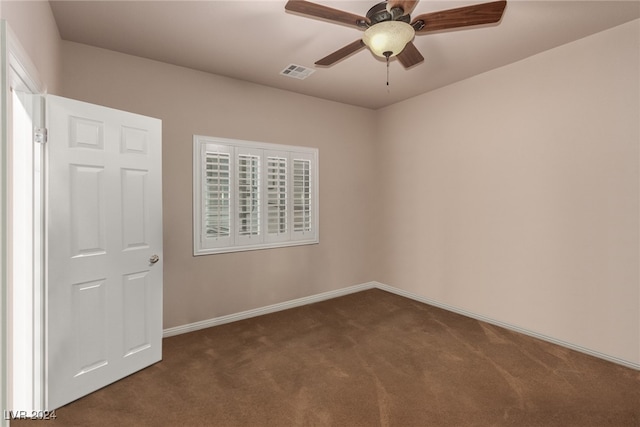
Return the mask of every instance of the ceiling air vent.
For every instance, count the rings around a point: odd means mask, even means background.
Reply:
[[[315,70],[302,66],[294,64],[291,64],[282,70],[280,74],[286,76],[302,80],[306,78],[316,71]]]

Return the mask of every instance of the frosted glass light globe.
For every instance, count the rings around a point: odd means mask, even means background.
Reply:
[[[382,57],[386,57],[385,53],[390,52],[389,57],[393,57],[400,53],[413,38],[416,33],[412,26],[405,22],[399,21],[384,21],[376,24],[368,28],[364,33],[362,40],[371,50],[375,55]]]

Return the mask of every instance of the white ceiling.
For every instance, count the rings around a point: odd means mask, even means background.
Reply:
[[[355,28],[285,12],[285,0],[181,1],[70,1],[50,0],[51,5],[62,39],[73,41],[291,91],[368,108],[377,109],[607,29],[640,17],[640,0],[616,1],[541,1],[509,0],[500,24],[415,36],[415,45],[425,58],[425,62],[407,70],[395,59],[390,64],[390,86],[386,86],[386,67],[384,62],[365,49],[330,67],[315,67],[315,61],[361,37],[362,32]],[[484,1],[421,0],[412,15],[476,4]],[[363,16],[378,0],[338,1],[319,0],[314,2]],[[315,72],[304,81],[279,75],[291,63],[313,68]]]

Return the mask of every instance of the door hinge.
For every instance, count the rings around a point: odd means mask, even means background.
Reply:
[[[47,142],[48,137],[48,133],[47,128],[43,128],[35,127],[34,130],[34,142],[37,143],[43,144]]]

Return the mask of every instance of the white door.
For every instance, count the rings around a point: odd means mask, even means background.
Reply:
[[[161,360],[162,318],[162,273],[161,120],[49,95],[46,99],[46,119],[48,132],[47,215],[46,338],[45,406],[48,410],[55,409],[143,368]]]

